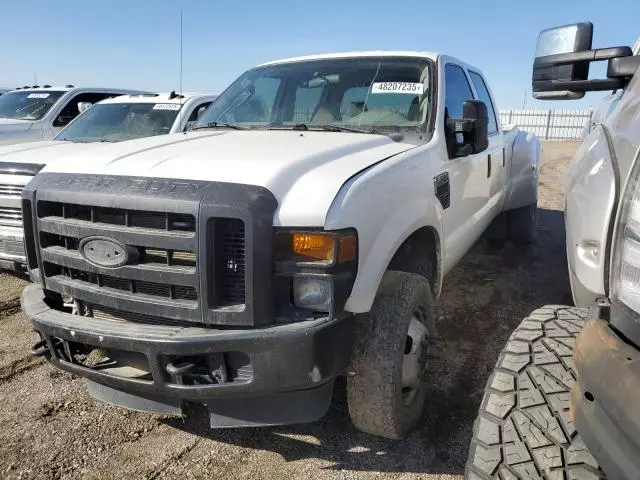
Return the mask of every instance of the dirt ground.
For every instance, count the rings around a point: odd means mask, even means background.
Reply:
[[[50,368],[44,361],[28,355],[33,336],[19,310],[19,294],[26,281],[8,274],[0,274],[0,478],[146,478],[287,479],[462,478],[472,429],[485,383],[509,334],[530,311],[545,304],[571,304],[565,261],[563,210],[563,180],[577,143],[545,143],[544,147],[538,217],[538,239],[531,248],[494,250],[480,240],[445,280],[438,315],[438,338],[430,372],[432,388],[419,428],[402,442],[374,438],[356,431],[349,422],[343,382],[337,385],[334,402],[327,416],[315,424],[272,428],[212,431],[199,426],[198,420],[185,420],[131,412],[97,403],[85,391],[83,380]]]

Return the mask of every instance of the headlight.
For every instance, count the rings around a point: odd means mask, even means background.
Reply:
[[[286,303],[296,307],[319,312],[336,312],[343,308],[354,282],[357,269],[357,238],[355,230],[329,231],[278,230],[274,236],[274,257],[276,274],[281,280],[281,291],[286,292],[287,299]]]
[[[333,296],[333,289],[331,280],[328,278],[316,277],[296,276],[293,280],[293,289],[294,303],[296,306],[316,311],[328,312],[331,307],[331,303]]]
[[[636,160],[622,197],[613,247],[613,258],[610,282],[612,302],[619,302],[635,312],[640,313],[640,186],[639,182],[640,170],[640,162]]]

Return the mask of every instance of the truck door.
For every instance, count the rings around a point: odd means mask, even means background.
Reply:
[[[448,208],[443,209],[443,226],[446,237],[445,241],[449,247],[447,262],[455,263],[477,239],[488,224],[487,217],[487,204],[489,199],[488,156],[487,151],[476,154],[445,159],[445,167],[448,171],[448,180],[450,184],[450,204]],[[473,91],[463,67],[454,63],[447,63],[444,68],[445,118],[463,118],[463,102],[474,99]],[[462,138],[456,140],[461,143]]]
[[[504,192],[504,187],[506,180],[506,164],[504,139],[499,131],[495,106],[488,87],[481,74],[468,69],[469,75],[476,92],[477,99],[483,101],[487,107],[489,122],[488,126],[489,146],[487,150],[487,176],[489,180],[489,200],[490,208],[494,215],[497,215],[501,209]]]

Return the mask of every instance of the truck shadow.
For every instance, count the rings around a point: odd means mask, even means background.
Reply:
[[[508,244],[501,248],[490,247],[485,241],[479,241],[445,280],[437,314],[438,337],[434,342],[428,376],[430,391],[420,426],[404,441],[380,439],[357,431],[350,423],[343,379],[337,382],[332,406],[326,416],[318,422],[306,425],[232,430],[212,430],[207,427],[207,418],[196,415],[184,421],[180,419],[164,420],[171,426],[215,441],[277,453],[287,462],[303,459],[318,459],[325,469],[379,472],[400,472],[446,474],[463,474],[474,421],[483,395],[485,384],[508,337],[521,320],[533,310],[545,304],[572,304],[566,266],[563,211],[538,209],[537,241],[528,247],[518,247]]]

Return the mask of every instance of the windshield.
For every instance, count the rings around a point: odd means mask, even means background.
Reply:
[[[197,123],[195,129],[228,124],[250,128],[282,128],[323,126],[361,128],[380,130],[390,127],[393,131],[416,130],[428,122],[430,99],[429,71],[431,63],[428,59],[405,57],[371,57],[367,58],[333,59],[288,63],[259,67],[246,72],[218,97]]]
[[[37,120],[43,117],[47,112],[65,92],[61,91],[47,91],[26,90],[22,91],[13,91],[0,96],[0,118],[4,118],[22,120]]]
[[[170,133],[172,127],[182,105],[175,103],[108,103],[94,105],[74,121],[57,136],[55,140],[78,142],[95,142],[100,141],[115,142]]]

